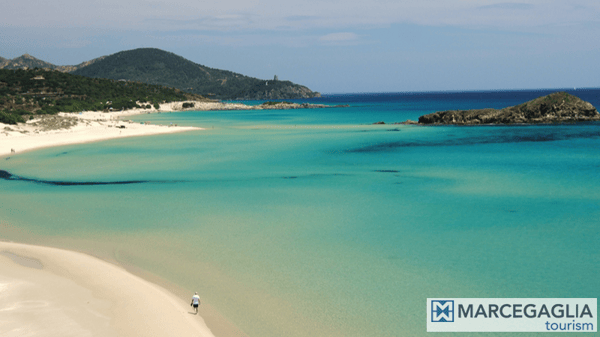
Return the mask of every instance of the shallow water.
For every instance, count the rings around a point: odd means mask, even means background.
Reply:
[[[369,125],[376,121],[398,122],[441,109],[500,107],[521,103],[545,92],[482,93],[335,95],[314,101],[330,104],[349,103],[349,108],[273,111],[191,112],[136,116],[133,120],[207,127],[204,131],[116,140],[40,150],[2,159],[0,169],[29,180],[0,180],[0,217],[21,232],[3,237],[95,251],[108,250],[118,261],[140,267],[192,291],[198,290],[204,299],[251,336],[372,336],[425,335],[426,297],[599,297],[600,193],[600,124],[493,127],[419,127],[399,125]],[[579,96],[598,106],[598,89]]]

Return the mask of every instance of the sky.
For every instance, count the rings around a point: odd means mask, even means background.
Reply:
[[[174,0],[168,1],[118,0],[20,0],[3,2],[0,12],[0,56],[9,59],[26,54],[59,65],[72,65],[121,51],[145,47],[158,48],[175,53],[204,66],[233,71],[265,80],[277,75],[280,80],[289,80],[323,93],[391,92],[600,87],[600,0],[524,0],[512,2],[487,0],[294,0]]]

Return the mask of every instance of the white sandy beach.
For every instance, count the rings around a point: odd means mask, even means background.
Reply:
[[[117,138],[180,132],[194,130],[201,130],[201,128],[165,125],[147,125],[123,120],[129,115],[146,113],[152,111],[156,112],[158,110],[138,110],[119,112],[83,112],[79,114],[71,113],[61,113],[56,116],[47,116],[29,121],[25,124],[14,125],[0,124],[0,156],[11,155],[13,150],[17,153],[45,147],[91,142]],[[59,124],[76,124],[67,128],[53,127],[47,127],[48,124]],[[173,103],[161,105],[161,110],[167,111]]]
[[[5,242],[0,242],[0,336],[144,336],[214,336],[199,315],[194,315],[189,305],[162,288],[127,272],[122,268],[85,254],[52,248]]]

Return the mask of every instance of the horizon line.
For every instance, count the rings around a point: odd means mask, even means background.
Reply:
[[[548,88],[531,88],[497,89],[460,89],[434,90],[412,91],[373,91],[351,92],[320,92],[321,96],[330,95],[349,95],[372,94],[388,95],[391,94],[429,94],[452,93],[468,93],[501,92],[535,91],[579,91],[600,90],[600,86],[598,87],[570,87]]]

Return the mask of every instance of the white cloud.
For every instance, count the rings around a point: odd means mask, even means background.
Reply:
[[[224,31],[273,30],[299,30],[322,29],[336,30],[353,28],[378,27],[399,23],[405,23],[432,26],[486,27],[493,28],[513,29],[578,22],[598,22],[600,18],[600,2],[596,0],[521,0],[517,2],[486,0],[421,0],[417,1],[381,0],[298,0],[294,1],[276,0],[227,0],[215,1],[177,0],[161,2],[144,0],[130,0],[126,1],[106,0],[100,3],[75,0],[63,0],[41,2],[37,0],[22,0],[4,3],[0,12],[0,27],[92,27],[100,29],[151,30],[161,31],[191,29]]]

